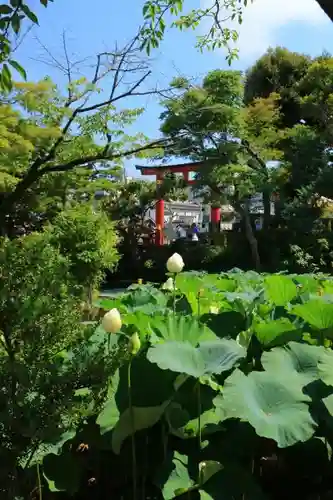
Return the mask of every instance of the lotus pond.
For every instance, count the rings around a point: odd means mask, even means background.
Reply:
[[[102,387],[91,380],[75,391],[80,403],[80,415],[55,441],[39,445],[29,463],[29,468],[37,468],[44,497],[156,499],[189,498],[232,500],[291,499],[333,499],[333,470],[331,460],[333,436],[333,282],[330,277],[315,275],[264,275],[236,270],[219,275],[185,272],[177,275],[160,288],[148,284],[132,286],[121,295],[99,300],[97,306],[106,311],[117,308],[123,323],[119,334],[108,334],[99,323],[86,338],[85,355],[93,357],[102,352],[103,357],[116,360]],[[63,354],[64,367],[75,354],[75,350]],[[139,341],[134,348],[128,349],[134,334]]]

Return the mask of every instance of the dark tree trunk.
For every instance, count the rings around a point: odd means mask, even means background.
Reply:
[[[267,190],[263,190],[262,197],[263,195],[264,220],[263,218],[263,229],[266,230],[269,228],[271,219],[271,211],[270,192]]]
[[[258,247],[258,243],[253,231],[250,216],[249,204],[249,200],[246,200],[243,207],[241,203],[237,203],[235,206],[236,209],[242,217],[243,219],[245,230],[245,234],[249,244],[251,251],[252,258],[255,269],[259,272],[261,269],[261,264],[259,252]]]

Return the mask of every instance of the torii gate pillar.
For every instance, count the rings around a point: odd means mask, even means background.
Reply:
[[[155,219],[156,227],[155,242],[156,246],[162,246],[164,243],[164,236],[163,231],[164,227],[165,207],[165,203],[163,199],[159,197],[156,203],[155,208]],[[159,191],[159,187],[162,183],[163,177],[159,172],[156,176],[157,177],[156,182],[157,188],[157,192]]]
[[[206,162],[197,162],[193,163],[163,166],[142,166],[136,165],[136,168],[140,171],[142,175],[149,175],[147,176],[156,175],[157,195],[157,201],[155,207],[156,221],[156,229],[155,244],[161,247],[164,243],[164,237],[163,232],[164,226],[165,206],[164,201],[159,192],[159,186],[162,184],[165,173],[168,172],[178,173],[182,174],[184,180],[187,185],[193,185],[197,181],[194,179],[190,179],[190,173],[194,173],[204,166]],[[213,230],[219,226],[221,217],[221,208],[211,207],[211,225]]]

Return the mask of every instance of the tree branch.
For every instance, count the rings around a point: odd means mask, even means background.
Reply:
[[[167,143],[167,139],[161,139],[138,147],[130,150],[125,151],[121,153],[113,154],[107,154],[104,149],[100,154],[95,155],[87,156],[83,158],[77,158],[70,161],[66,163],[52,166],[47,166],[39,170],[41,176],[47,173],[64,172],[72,169],[77,166],[84,165],[91,163],[104,160],[107,161],[112,161],[121,158],[130,156],[144,151],[158,148]]]

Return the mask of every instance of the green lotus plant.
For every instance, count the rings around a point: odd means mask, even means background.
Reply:
[[[311,466],[311,472],[305,479],[299,471],[297,498],[306,498],[310,477],[321,484],[329,477],[333,422],[333,282],[330,277],[311,275],[264,275],[235,269],[219,275],[183,272],[183,264],[177,271],[169,266],[173,279],[171,290],[166,287],[156,288],[149,284],[131,287],[120,297],[101,301],[99,305],[106,310],[117,310],[120,326],[117,334],[111,336],[108,312],[95,334],[96,343],[108,343],[108,338],[128,351],[122,365],[110,379],[104,391],[102,405],[93,413],[92,422],[83,422],[66,441],[59,441],[56,457],[50,466],[49,453],[43,457],[41,469],[52,491],[80,492],[85,486],[84,479],[88,465],[80,460],[70,451],[82,434],[99,457],[108,449],[108,471],[117,470],[124,489],[129,489],[133,498],[138,500],[148,495],[147,489],[157,491],[167,500],[186,494],[189,498],[214,499],[239,499],[255,500],[275,497],[267,493],[266,463],[270,463],[279,479],[295,470],[299,462],[309,460],[301,467]],[[59,470],[64,470],[65,464],[77,472],[59,481]],[[125,466],[132,461],[132,475],[127,474]],[[92,424],[95,430],[93,436],[88,430]],[[279,488],[289,481],[280,479]],[[94,470],[95,475],[102,474],[101,470]]]

